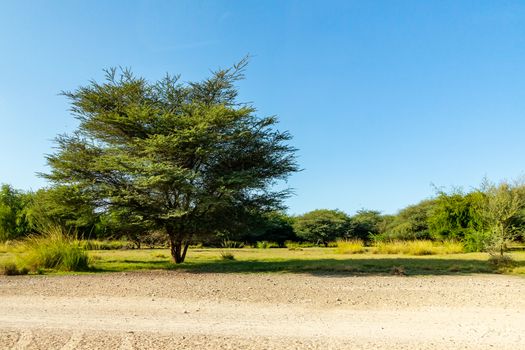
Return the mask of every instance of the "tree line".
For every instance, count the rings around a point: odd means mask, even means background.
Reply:
[[[378,211],[361,209],[351,216],[341,210],[327,209],[314,210],[301,215],[291,216],[281,211],[254,213],[242,225],[219,229],[207,236],[202,236],[193,242],[217,247],[225,240],[254,244],[261,241],[273,242],[282,247],[286,241],[305,242],[326,246],[330,243],[342,239],[358,239],[370,244],[379,241],[413,240],[454,241],[462,242],[467,251],[487,251],[501,254],[512,241],[523,241],[525,228],[525,185],[504,183],[495,184],[485,181],[480,188],[466,193],[456,190],[448,192],[440,191],[433,197],[402,209],[396,215],[384,215]],[[15,240],[37,232],[50,224],[59,225],[85,239],[127,239],[137,244],[166,242],[166,237],[144,227],[124,221],[118,213],[111,210],[101,211],[83,198],[81,192],[72,187],[65,186],[42,189],[35,192],[26,192],[14,189],[8,185],[2,185],[0,192],[0,240]]]

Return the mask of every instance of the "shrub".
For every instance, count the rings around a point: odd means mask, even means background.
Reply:
[[[221,259],[224,260],[231,260],[229,261],[235,260],[235,257],[233,253],[226,251],[222,251],[221,254]]]
[[[34,271],[45,268],[67,271],[80,271],[89,269],[89,259],[87,253],[78,240],[68,237],[61,227],[57,226],[46,228],[46,233],[40,236],[32,236],[22,243],[22,248],[25,253],[22,256],[23,264]]]
[[[359,239],[355,239],[357,240],[339,240],[337,243],[336,253],[343,254],[355,254],[364,253],[365,251],[365,247],[363,241]]]
[[[490,233],[481,231],[470,230],[469,232],[465,234],[464,243],[465,251],[470,252],[480,252],[485,251],[487,246],[490,242]]]
[[[493,265],[499,268],[507,268],[512,267],[516,265],[514,260],[513,260],[511,256],[506,254],[502,255],[497,254],[493,255],[491,254],[488,261]]]
[[[279,244],[275,242],[263,241],[261,241],[256,243],[256,247],[260,249],[277,248],[279,248]]]
[[[406,274],[405,268],[402,266],[393,266],[390,271],[390,272],[392,275],[401,276],[405,276]]]

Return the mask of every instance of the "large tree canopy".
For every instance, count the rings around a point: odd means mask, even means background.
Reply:
[[[78,129],[72,134],[57,136],[57,152],[47,157],[52,172],[43,176],[57,185],[74,186],[92,200],[98,210],[115,210],[129,223],[165,230],[170,239],[172,256],[177,263],[183,262],[190,242],[197,237],[233,227],[249,213],[269,211],[281,207],[282,200],[290,191],[274,191],[274,184],[296,170],[295,149],[287,144],[291,137],[288,133],[275,130],[276,117],[257,117],[253,105],[238,103],[235,82],[242,78],[247,61],[243,60],[231,68],[213,72],[211,77],[200,82],[180,83],[178,77],[168,76],[153,84],[126,71],[108,70],[105,83],[93,82],[72,92],[63,93],[71,100],[73,113],[80,122]]]

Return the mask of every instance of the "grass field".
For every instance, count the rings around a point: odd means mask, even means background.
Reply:
[[[337,254],[337,248],[304,248],[300,250],[243,248],[237,249],[190,249],[185,263],[178,265],[172,263],[168,249],[93,250],[88,252],[92,269],[87,273],[129,271],[148,269],[178,269],[196,273],[205,272],[230,273],[277,272],[322,274],[334,274],[377,275],[398,274],[414,275],[492,273],[502,273],[525,274],[525,252],[514,252],[510,255],[515,259],[513,266],[504,268],[495,266],[488,261],[488,255],[484,253],[469,253],[415,256],[388,254],[380,254],[368,252],[361,254]],[[0,251],[0,267],[16,259],[16,253]],[[233,255],[235,260],[224,260],[220,255],[225,252]]]
[[[400,274],[415,275],[481,273],[525,273],[525,253],[517,252],[512,254],[515,263],[513,267],[501,269],[488,262],[488,255],[483,253],[470,253],[424,256],[365,254],[344,255],[335,253],[335,249],[327,248],[306,248],[300,251],[291,251],[287,249],[248,249],[244,248],[226,250],[234,255],[235,260],[225,260],[221,258],[222,249],[194,249],[189,251],[186,263],[179,265],[172,264],[168,250],[160,249],[127,250],[111,251],[90,251],[93,269],[97,271],[122,271],[146,269],[179,269],[194,272],[219,272],[223,273],[234,272],[250,273],[255,272],[282,272],[324,274],[336,273],[341,274]]]

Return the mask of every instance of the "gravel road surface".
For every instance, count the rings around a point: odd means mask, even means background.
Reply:
[[[0,349],[519,349],[525,349],[525,279],[520,277],[493,275],[408,277],[391,276],[316,276],[305,274],[200,274],[180,272],[151,271],[144,272],[67,276],[26,276],[0,277]]]

